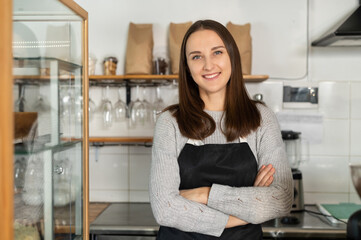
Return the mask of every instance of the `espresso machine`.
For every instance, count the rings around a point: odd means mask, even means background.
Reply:
[[[294,199],[292,207],[291,212],[304,211],[304,196],[302,178],[302,172],[298,169],[301,161],[301,143],[300,132],[296,132],[289,130],[281,130],[282,138],[284,143],[287,156],[292,172],[294,184]]]

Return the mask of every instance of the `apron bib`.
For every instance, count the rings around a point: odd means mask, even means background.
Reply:
[[[203,143],[198,140],[190,140],[185,145],[178,158],[178,162],[180,171],[180,177],[181,181],[179,190],[196,188],[201,187],[210,187],[215,184],[227,185],[233,187],[240,187],[253,186],[257,173],[257,162],[247,142],[240,138],[240,143],[220,144],[213,144],[199,145]],[[262,240],[262,229],[260,224],[249,224],[225,229],[220,237],[216,237],[208,235],[192,232],[185,232],[174,228],[161,226],[158,232],[157,239],[162,240],[211,240],[215,239],[232,240]]]

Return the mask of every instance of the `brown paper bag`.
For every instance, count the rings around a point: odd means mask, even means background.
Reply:
[[[238,47],[241,57],[242,73],[245,75],[250,75],[251,73],[252,57],[252,41],[250,33],[250,29],[251,25],[249,23],[242,25],[237,25],[230,22],[228,22],[226,27],[229,30],[233,37]]]
[[[192,24],[192,22],[187,22],[185,23],[180,23],[178,24],[174,23],[170,23],[169,30],[169,53],[170,59],[171,71],[174,75],[179,73],[179,67],[180,53],[182,41],[185,34],[188,29]]]
[[[130,23],[129,26],[127,45],[126,56],[125,70],[125,74],[152,74],[152,54],[154,42],[153,44],[153,35],[152,24],[138,24]]]

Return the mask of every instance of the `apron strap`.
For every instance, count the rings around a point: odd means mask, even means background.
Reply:
[[[195,146],[201,146],[205,144],[200,140],[190,139],[188,139],[187,143]]]
[[[203,141],[199,140],[192,139],[188,139],[187,143],[195,146],[200,146],[204,145]],[[247,139],[245,138],[239,137],[239,142],[241,143],[245,143],[243,142],[247,143]]]

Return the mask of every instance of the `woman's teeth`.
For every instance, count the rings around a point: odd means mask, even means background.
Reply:
[[[218,73],[214,73],[216,74],[208,75],[204,75],[205,78],[210,79],[215,77],[220,74]]]

